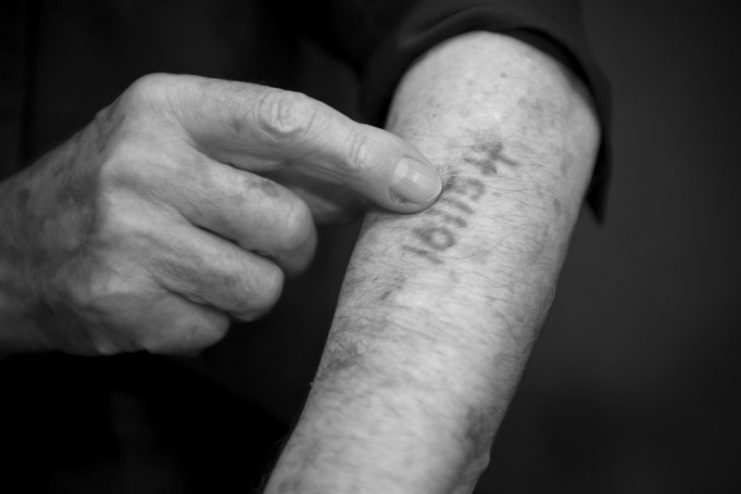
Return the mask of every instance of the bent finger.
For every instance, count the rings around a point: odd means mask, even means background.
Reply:
[[[157,314],[150,314],[146,320],[147,326],[137,326],[138,331],[143,334],[141,343],[143,348],[152,353],[160,354],[183,355],[195,354],[215,344],[225,337],[229,327],[230,320],[225,314],[210,307],[192,302],[176,294],[171,294],[157,306]]]
[[[312,213],[306,203],[290,190],[266,178],[213,161],[201,155],[188,158],[196,161],[179,175],[177,185],[173,184],[173,193],[170,201],[183,216],[191,223],[236,243],[245,249],[273,260],[289,274],[299,273],[307,266],[314,254],[317,239]]]
[[[154,277],[163,288],[197,304],[212,307],[239,320],[252,321],[263,315],[275,304],[282,290],[283,274],[279,267],[264,258],[246,251],[235,245],[208,232],[189,225],[183,225],[170,231],[168,248],[154,263]]]

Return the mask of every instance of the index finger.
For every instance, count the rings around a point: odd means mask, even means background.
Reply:
[[[251,171],[264,171],[289,166],[305,174],[343,183],[382,207],[399,212],[415,212],[430,206],[442,191],[442,181],[435,167],[416,149],[396,135],[378,128],[358,123],[327,105],[302,94],[253,84],[187,76],[176,76],[181,80],[175,93],[178,98],[177,119],[192,140],[214,158]]]

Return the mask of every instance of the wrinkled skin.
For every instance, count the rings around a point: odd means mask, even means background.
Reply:
[[[390,133],[356,123],[320,103],[302,95],[261,86],[187,76],[153,75],[139,79],[76,135],[23,172],[0,184],[0,218],[4,227],[0,250],[0,350],[13,352],[52,349],[90,355],[142,350],[163,353],[197,352],[223,338],[231,319],[251,321],[268,311],[280,295],[284,275],[299,272],[311,261],[316,242],[315,221],[338,221],[353,215],[366,198],[385,208],[402,213],[417,212],[433,202],[442,188],[438,174],[415,149]]]

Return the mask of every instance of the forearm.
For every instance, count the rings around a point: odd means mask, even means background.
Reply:
[[[478,33],[454,39],[431,52],[406,75],[394,100],[389,127],[417,146],[444,171],[449,186],[433,208],[415,216],[369,215],[351,262],[323,360],[303,416],[275,472],[268,492],[421,492],[466,492],[487,462],[489,446],[510,399],[531,344],[551,302],[556,280],[590,173],[597,142],[597,127],[584,92],[555,61],[520,42],[499,35]]]

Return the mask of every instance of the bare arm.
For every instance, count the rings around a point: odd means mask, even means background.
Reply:
[[[351,262],[323,359],[303,415],[273,474],[266,492],[277,493],[467,493],[488,463],[489,450],[536,335],[554,295],[556,281],[591,172],[599,137],[598,126],[584,89],[560,64],[528,45],[498,34],[473,33],[452,39],[429,53],[408,72],[397,91],[388,127],[410,141],[439,166],[449,185],[435,206],[411,218],[377,212],[368,217]]]

